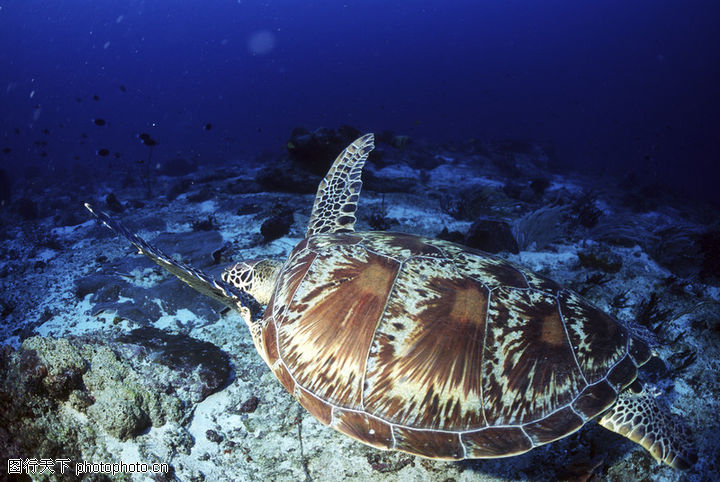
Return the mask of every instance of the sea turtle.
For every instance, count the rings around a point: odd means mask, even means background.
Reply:
[[[175,261],[90,205],[85,205],[105,225],[129,240],[139,251],[199,291],[240,311],[250,330],[255,347],[282,385],[320,422],[375,448],[397,450],[433,459],[493,458],[515,455],[566,436],[592,420],[641,444],[658,460],[685,470],[697,461],[689,433],[664,412],[636,380],[638,368],[649,360],[652,351],[618,322],[575,293],[542,276],[490,254],[450,242],[401,233],[353,231],[363,166],[375,143],[372,133],[355,140],[339,155],[318,188],[306,234],[285,261],[256,259],[229,266],[219,279]]]

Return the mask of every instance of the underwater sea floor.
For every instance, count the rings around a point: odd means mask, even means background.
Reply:
[[[592,423],[566,438],[513,458],[446,462],[372,449],[323,426],[300,407],[264,365],[240,316],[195,293],[90,218],[82,203],[90,201],[163,250],[215,275],[234,260],[286,256],[304,234],[319,177],[285,160],[278,171],[237,162],[203,167],[182,176],[155,176],[147,194],[147,179],[106,177],[87,182],[66,180],[38,181],[16,190],[13,201],[0,213],[0,317],[0,447],[4,457],[99,462],[166,463],[171,473],[151,478],[146,474],[84,476],[89,480],[569,480],[720,480],[720,272],[719,211],[649,187],[630,176],[619,180],[552,172],[539,148],[513,150],[510,146],[461,147],[412,145],[398,149],[383,144],[380,157],[369,163],[358,212],[357,230],[392,230],[454,240],[500,254],[575,289],[652,344],[658,356],[642,369],[641,380],[691,429],[700,457],[692,470],[683,473],[655,462],[643,448]],[[36,213],[17,208],[27,202],[36,204]],[[37,481],[64,478],[45,474],[35,474]],[[281,173],[294,173],[289,183]]]

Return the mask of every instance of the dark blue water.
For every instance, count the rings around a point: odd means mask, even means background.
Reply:
[[[154,155],[157,160],[175,156],[211,160],[247,158],[263,151],[279,153],[294,126],[318,127],[350,124],[364,131],[391,130],[429,141],[462,141],[470,139],[522,139],[553,146],[558,165],[636,172],[708,198],[718,180],[716,165],[720,155],[720,4],[710,0],[676,1],[535,2],[421,1],[410,2],[256,1],[205,0],[201,2],[84,0],[59,2],[24,0],[0,2],[0,150],[0,164],[6,169],[114,162],[134,163],[148,154],[136,135],[147,131],[158,143]],[[97,157],[97,149],[109,149],[108,158]],[[91,123],[97,117],[107,121],[102,128]]]

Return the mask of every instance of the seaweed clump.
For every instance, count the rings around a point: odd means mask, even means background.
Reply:
[[[608,249],[604,249],[598,246],[586,249],[577,253],[581,266],[606,273],[611,274],[619,272],[622,267],[622,258]]]
[[[558,205],[548,205],[528,213],[516,220],[512,228],[513,234],[521,251],[528,249],[534,245],[535,249],[539,250],[562,237],[564,233],[563,220],[569,211],[566,206]]]
[[[215,217],[210,215],[205,219],[196,220],[192,222],[192,230],[196,232],[201,231],[209,231],[218,230],[219,226]]]
[[[655,332],[657,332],[668,317],[670,310],[661,308],[659,304],[660,299],[657,292],[652,292],[649,299],[641,303],[637,314],[635,317],[635,322],[650,329]]]

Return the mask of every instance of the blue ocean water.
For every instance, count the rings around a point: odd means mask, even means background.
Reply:
[[[106,148],[128,163],[146,155],[134,136],[147,130],[158,141],[157,158],[177,154],[219,159],[279,149],[295,126],[317,127],[349,124],[365,130],[389,130],[433,141],[476,139],[520,139],[551,144],[559,162],[580,169],[630,170],[709,198],[718,180],[720,86],[720,7],[712,0],[637,2],[612,1],[589,4],[565,1],[535,2],[448,2],[229,1],[179,2],[163,1],[46,1],[4,1],[0,10],[0,94],[2,101],[0,144],[13,152],[0,157],[3,167],[97,162],[96,150]],[[103,129],[91,124],[95,117],[108,121]]]
[[[27,475],[36,460],[84,462],[164,462],[168,480],[575,480],[718,480],[720,476],[720,379],[717,360],[720,355],[720,115],[720,3],[710,0],[633,2],[507,1],[223,1],[0,0],[0,454],[0,480],[18,467]],[[688,443],[700,459],[685,472],[658,463],[637,445],[590,422],[574,434],[550,424],[563,439],[511,458],[446,462],[369,448],[324,426],[283,390],[257,352],[240,315],[182,284],[128,245],[135,231],[148,242],[216,279],[238,260],[270,257],[282,261],[305,237],[317,186],[333,158],[353,139],[374,131],[376,145],[364,169],[356,231],[399,231],[428,238],[397,237],[423,256],[438,252],[427,239],[457,242],[530,269],[514,272],[538,298],[561,297],[546,276],[575,291],[620,322],[629,335],[651,346],[657,355],[641,368],[638,380],[674,415],[673,426],[692,429]],[[513,290],[515,280],[481,272],[475,281]],[[544,366],[551,354],[533,338],[530,362]],[[90,204],[120,237],[96,222],[84,204]],[[608,337],[597,349],[603,353],[618,338]],[[509,323],[499,315],[490,315],[487,323]],[[485,339],[469,347],[484,354]]]

